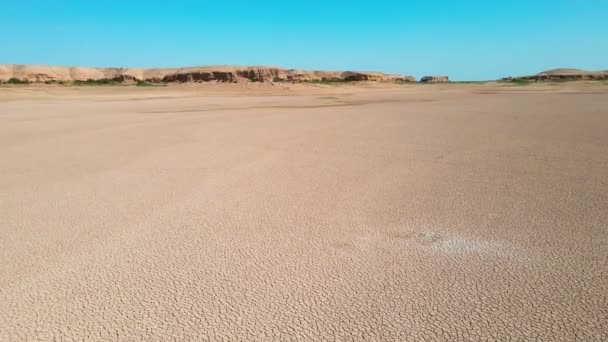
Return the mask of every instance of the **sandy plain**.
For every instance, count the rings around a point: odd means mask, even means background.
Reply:
[[[570,83],[538,86],[471,85],[249,86],[92,87],[20,86],[0,87],[0,340],[197,341],[607,341],[608,332],[608,84]]]

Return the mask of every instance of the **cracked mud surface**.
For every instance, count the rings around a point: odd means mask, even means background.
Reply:
[[[158,99],[158,93],[138,91],[138,102],[119,92],[104,96],[19,96],[0,103],[0,340],[241,341],[606,341],[608,331],[608,94],[517,92],[478,93],[465,89],[430,91],[425,88],[323,96],[179,96],[179,92]]]

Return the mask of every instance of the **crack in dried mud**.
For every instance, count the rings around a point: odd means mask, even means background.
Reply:
[[[17,100],[0,104],[0,333],[0,341],[56,340],[119,341],[605,341],[608,328],[608,177],[608,96],[533,92],[476,95],[495,88],[448,88],[423,87],[343,94],[284,96],[191,96],[191,90],[169,89],[173,95],[159,99],[160,90],[103,90],[103,102],[89,89],[83,97],[71,90],[54,90],[52,95],[14,93]]]

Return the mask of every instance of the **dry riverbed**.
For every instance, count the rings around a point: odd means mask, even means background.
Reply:
[[[0,88],[0,340],[259,341],[600,341],[608,339],[608,85],[582,83],[524,86],[496,84],[398,85],[210,85],[137,88],[120,87],[5,86]]]

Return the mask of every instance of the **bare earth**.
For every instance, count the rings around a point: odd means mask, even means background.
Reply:
[[[147,88],[143,87],[0,87],[0,341],[43,340],[196,341],[607,341],[608,325],[608,84],[575,84],[519,87],[494,85],[314,86],[191,85]]]

